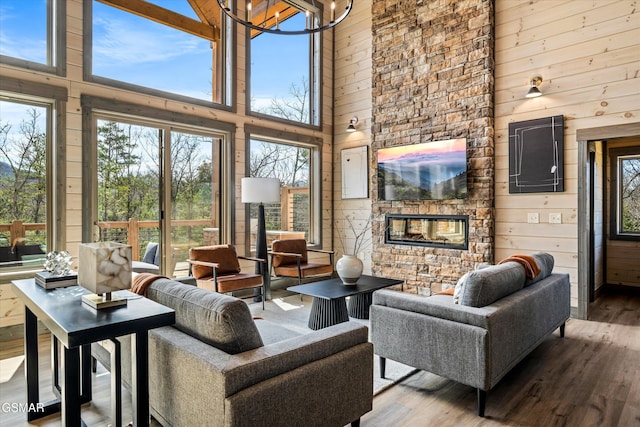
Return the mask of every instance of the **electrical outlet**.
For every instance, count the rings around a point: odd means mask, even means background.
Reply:
[[[549,223],[556,224],[561,224],[562,222],[562,218],[561,213],[550,213],[549,216]]]
[[[528,223],[532,224],[537,223],[535,224],[539,223],[539,215],[536,211],[536,213],[528,213]]]

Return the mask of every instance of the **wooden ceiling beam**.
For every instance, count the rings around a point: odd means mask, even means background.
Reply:
[[[190,18],[172,11],[142,0],[98,0],[100,2],[154,21],[199,37],[216,42],[220,40],[220,33],[219,28]]]
[[[217,1],[213,0],[188,0],[188,2],[194,11],[201,21],[217,28],[221,28],[221,18],[222,12],[219,7]]]

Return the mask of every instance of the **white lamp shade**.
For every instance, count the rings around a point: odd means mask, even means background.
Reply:
[[[241,199],[242,203],[275,203],[280,201],[280,180],[276,178],[246,177],[241,179]]]
[[[77,280],[79,285],[96,294],[101,294],[124,289],[130,289],[132,280],[132,246],[113,242],[97,242],[95,243],[83,243],[79,245],[78,274]]]

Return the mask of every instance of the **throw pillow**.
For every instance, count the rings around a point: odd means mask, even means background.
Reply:
[[[156,264],[156,260],[158,257],[158,253],[159,247],[158,243],[149,242],[147,246],[145,253],[141,261],[150,264]]]
[[[526,278],[524,286],[526,287],[531,285],[547,277],[552,273],[554,266],[554,259],[552,255],[548,253],[542,252],[536,252],[531,255],[536,262],[540,270],[540,273],[536,277],[532,278]]]
[[[525,280],[525,270],[523,266],[516,262],[508,262],[503,264],[483,269],[470,272],[463,283],[459,304],[474,307],[482,307],[492,303],[523,288]]]
[[[461,296],[463,292],[464,286],[469,273],[465,273],[458,281],[454,289],[453,297],[453,301],[456,305],[460,303]]]

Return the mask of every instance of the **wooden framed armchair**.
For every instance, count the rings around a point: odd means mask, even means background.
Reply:
[[[262,274],[242,273],[239,261],[241,259],[261,263],[267,263],[264,259],[242,256],[238,255],[233,245],[214,245],[193,248],[189,249],[189,259],[188,259],[190,275],[196,279],[198,287],[221,293],[225,293],[252,288],[259,289],[264,310],[265,291]],[[251,298],[259,296],[255,293]]]
[[[298,284],[302,284],[302,279],[316,276],[329,275],[333,276],[334,270],[334,251],[330,251],[317,249],[308,248],[307,243],[305,239],[287,239],[283,240],[276,240],[272,243],[271,258],[271,269],[273,274],[282,277],[292,277],[298,279]],[[308,252],[314,252],[328,255],[330,262],[326,264],[309,262],[308,257]]]

